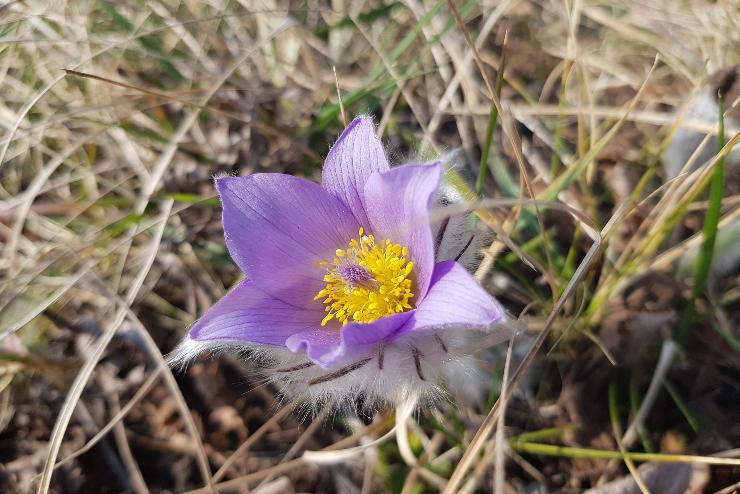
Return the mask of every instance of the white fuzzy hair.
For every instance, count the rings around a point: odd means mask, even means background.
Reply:
[[[472,225],[469,212],[450,216],[445,215],[445,209],[449,206],[469,206],[469,201],[460,190],[443,179],[435,194],[435,216],[443,219],[432,223],[432,232],[435,243],[436,261],[455,260],[469,271],[474,271],[480,263],[481,257],[481,251],[490,241],[492,234],[489,230],[481,228],[479,221]],[[460,178],[466,181],[471,189],[473,188],[472,179],[469,168],[465,163],[464,154],[458,150],[454,150],[444,155],[441,160],[445,169],[455,170]]]
[[[489,382],[484,377],[471,348],[480,349],[508,340],[513,332],[508,324],[499,323],[485,331],[467,329],[460,327],[445,327],[408,332],[391,341],[375,345],[368,345],[364,351],[327,369],[311,362],[302,351],[295,353],[283,347],[253,344],[241,341],[196,341],[186,337],[168,358],[171,365],[181,368],[203,353],[214,355],[224,351],[247,352],[250,360],[262,365],[261,371],[267,381],[273,384],[284,398],[302,403],[315,412],[329,406],[339,412],[353,410],[359,397],[363,398],[366,406],[372,408],[390,404],[395,406],[412,401],[424,407],[431,406],[451,394],[466,401],[479,401],[485,388],[479,384]]]

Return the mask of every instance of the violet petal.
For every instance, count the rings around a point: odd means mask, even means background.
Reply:
[[[445,261],[436,264],[427,295],[418,305],[413,319],[400,332],[425,330],[426,329],[473,329],[486,330],[496,323],[503,322],[505,315],[504,309],[487,291],[483,289],[467,271],[459,264],[453,261]]]
[[[332,260],[337,248],[345,247],[351,238],[356,237],[360,226],[344,204],[316,183],[290,175],[261,173],[246,177],[225,177],[216,180],[223,207],[224,234],[230,255],[256,286],[277,298],[293,305],[311,308],[321,305],[312,299],[324,285],[322,280],[325,270],[316,264],[320,261]]]
[[[415,300],[419,301],[425,296],[434,267],[435,256],[433,239],[429,216],[433,195],[439,184],[441,176],[442,164],[438,163],[405,165],[394,168],[386,172],[373,174],[368,180],[365,187],[365,203],[371,229],[379,242],[387,239],[407,247],[414,264],[415,284]]]
[[[287,338],[296,333],[303,331],[307,328],[319,326],[324,310],[308,310],[290,305],[271,296],[258,288],[250,281],[243,281],[207,311],[190,329],[190,338],[197,341],[232,340],[280,346],[284,345]]]
[[[323,167],[322,180],[323,187],[340,199],[352,212],[360,224],[365,227],[369,225],[365,210],[363,193],[366,181],[373,173],[387,171],[389,166],[382,143],[376,135],[374,125],[369,117],[359,117],[352,121],[329,151]]]
[[[327,368],[365,356],[376,349],[380,343],[394,339],[399,331],[414,316],[414,310],[403,312],[384,317],[369,323],[350,323],[328,332],[326,328],[308,329],[295,334],[288,338],[285,344],[292,351],[296,352],[304,349],[310,359],[323,367]]]

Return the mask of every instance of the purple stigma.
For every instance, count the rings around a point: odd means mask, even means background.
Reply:
[[[339,267],[338,272],[343,279],[349,284],[357,286],[365,286],[372,285],[375,281],[369,271],[363,267],[357,264],[347,264]]]

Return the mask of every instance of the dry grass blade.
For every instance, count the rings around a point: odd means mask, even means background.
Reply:
[[[484,420],[454,471],[445,490],[445,494],[451,494],[457,491],[480,450],[495,426],[497,417],[500,412],[500,406],[501,400],[508,400],[533,361],[535,356],[544,344],[551,328],[552,324],[565,303],[572,294],[599,253],[601,246],[601,238],[608,234],[624,213],[624,205],[611,219],[600,233],[600,237],[594,242],[582,261],[560,297],[548,316],[542,329],[531,348],[517,368],[512,377],[508,393],[501,396]]]
[[[101,280],[99,280],[104,292],[112,299],[122,304],[133,325],[151,357],[155,360],[160,371],[164,372],[165,380],[171,394],[175,400],[189,433],[195,444],[196,457],[201,475],[206,483],[207,491],[212,491],[212,477],[207,455],[197,427],[195,421],[168,363],[161,353],[152,337],[134,312],[130,309],[130,303],[126,303]],[[168,202],[171,208],[172,202]]]
[[[620,453],[624,456],[623,460],[629,472],[642,494],[651,494],[640,475],[632,459],[626,456],[627,451],[621,439],[622,434],[618,411],[617,409],[616,382],[612,381],[609,388],[609,407],[610,417],[612,424],[614,438]]]
[[[288,404],[284,406],[258,429],[243,443],[231,455],[218,470],[213,476],[213,481],[217,482],[226,475],[233,464],[238,460],[266,433],[273,427],[275,427],[281,419],[288,415],[293,409],[296,404]]]
[[[260,481],[265,478],[293,470],[298,467],[302,467],[308,465],[313,465],[314,461],[309,452],[306,452],[302,457],[272,466],[268,468],[253,473],[215,484],[214,488],[217,492],[221,492],[232,489],[248,486],[251,482]],[[361,440],[369,434],[375,433],[383,427],[383,421],[378,421],[351,436],[347,437],[316,453],[327,452],[344,448]],[[183,494],[202,494],[208,492],[206,489],[196,489]],[[308,454],[308,461],[305,459],[306,453]],[[394,428],[391,432],[391,434],[395,432]],[[390,436],[387,432],[384,436]]]
[[[119,327],[125,319],[128,311],[128,305],[118,308],[114,317],[96,343],[95,347],[75,379],[65,398],[63,406],[56,421],[49,443],[49,450],[44,465],[37,492],[41,494],[46,494],[49,489],[52,474],[61,443],[69,421],[85,386],[92,374],[97,363]],[[125,304],[131,304],[135,298],[157,254],[164,230],[172,208],[173,202],[165,203],[150,245],[150,251],[145,266],[141,270],[126,294]]]
[[[495,449],[494,464],[494,494],[504,494],[505,474],[505,461],[508,448],[505,439],[505,414],[508,401],[505,397],[501,405],[501,411],[499,414],[494,445]],[[509,340],[504,367],[502,381],[501,396],[506,397],[508,394],[508,387],[509,373],[514,344],[516,335]]]
[[[740,481],[739,481],[735,483],[717,491],[712,494],[733,494],[737,493],[740,488]]]
[[[0,168],[4,162],[9,148],[15,134],[18,130],[21,124],[26,118],[29,111],[58,83],[64,78],[64,74],[61,74],[40,90],[30,99],[26,103],[20,110],[6,138],[2,148],[0,151]]]
[[[516,131],[511,114],[508,110],[504,111],[494,86],[490,80],[475,43],[461,18],[457,8],[452,0],[448,0],[448,4],[458,26],[462,32],[485,84],[490,100],[495,107],[501,119],[505,135],[508,139],[516,158],[516,162],[519,168],[522,189],[526,188],[527,193],[531,199],[536,199],[536,195],[521,151],[522,147],[520,138]],[[548,236],[541,213],[536,202],[534,205],[536,218],[540,229],[540,233],[544,239],[545,248],[544,249],[547,261],[547,269],[541,271],[551,288],[553,301],[556,297],[558,284],[553,273],[551,255]]]
[[[149,489],[144,479],[139,466],[131,450],[128,440],[126,430],[122,422],[116,421],[113,425],[114,440],[122,462],[128,474],[133,489],[136,494],[149,494]],[[117,396],[112,392],[109,397],[111,411],[115,414],[119,414],[121,411]]]
[[[123,420],[133,407],[143,399],[160,377],[162,370],[161,368],[155,370],[140,387],[130,400],[114,414],[105,426],[104,426],[78,450],[59,461],[54,466],[55,469],[71,461],[90,450],[94,446],[110,432],[116,424]]]
[[[0,340],[17,331],[27,324],[58,300],[83,278],[90,271],[90,266],[85,266],[76,273],[70,276],[66,282],[56,290],[46,299],[37,305],[34,310],[30,311],[23,317],[9,326],[3,329],[0,333]]]
[[[340,107],[340,112],[343,124],[346,128],[347,124],[347,121],[344,106],[342,101],[341,94],[338,77],[336,72],[336,68],[334,65],[332,68],[334,74],[337,96],[337,100]]]
[[[319,415],[313,418],[310,425],[302,432],[300,436],[282,457],[280,463],[291,460],[304,445],[324,423],[325,420],[329,415],[330,410],[328,408],[321,411]],[[258,489],[265,484],[269,482],[273,479],[273,476],[268,476],[260,482],[260,484],[255,488]]]
[[[217,483],[213,486],[216,492],[220,492],[229,491],[247,486],[252,482],[259,481],[268,477],[273,477],[283,473],[294,471],[297,468],[304,467],[306,464],[302,458],[297,458],[250,474],[242,476],[226,481]],[[205,489],[199,489],[186,492],[182,494],[202,494],[209,491]]]
[[[591,117],[605,118],[618,120],[623,118],[627,121],[647,124],[659,127],[675,124],[676,117],[673,113],[645,110],[632,110],[626,116],[623,108],[598,106],[591,107],[567,106],[561,108],[557,105],[543,104],[512,104],[509,108],[516,118],[532,115],[537,116],[572,116],[585,115]],[[706,123],[705,121],[693,119],[684,119],[680,122],[680,126],[708,135],[716,135],[718,131],[716,125]],[[486,115],[484,110],[475,110],[477,115]],[[728,132],[737,132],[737,128],[727,127]]]

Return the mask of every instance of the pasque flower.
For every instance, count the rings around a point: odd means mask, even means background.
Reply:
[[[260,173],[245,177],[225,177],[215,180],[223,207],[224,234],[229,253],[246,277],[196,322],[174,356],[181,362],[204,350],[223,348],[251,349],[251,355],[266,362],[266,374],[286,392],[331,401],[350,400],[359,395],[396,402],[403,399],[428,397],[438,389],[436,385],[449,369],[458,368],[465,357],[454,353],[471,332],[488,332],[504,321],[504,309],[454,260],[440,260],[435,253],[435,227],[429,219],[443,171],[440,163],[408,164],[391,168],[369,117],[359,117],[348,126],[331,149],[324,164],[321,184],[286,174]]]

